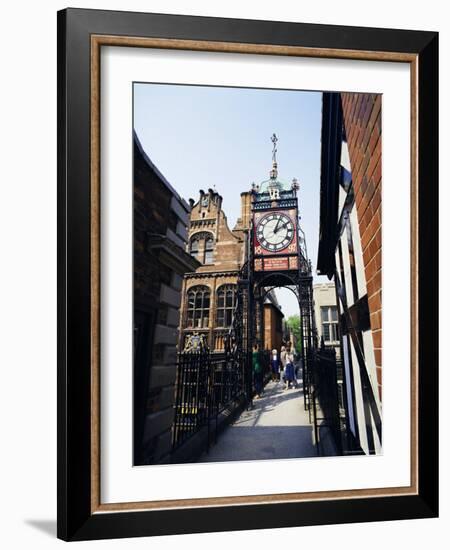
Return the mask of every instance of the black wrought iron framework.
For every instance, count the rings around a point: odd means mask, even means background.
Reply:
[[[210,354],[208,349],[202,349],[197,352],[183,352],[178,355],[176,389],[174,419],[172,430],[173,444],[173,450],[175,450],[208,423],[210,415],[210,403],[211,397],[210,384]]]
[[[314,369],[312,375],[311,385],[312,389],[311,394],[313,420],[316,445],[318,455],[336,454],[342,456],[345,442],[345,413],[341,413],[342,405],[339,395],[339,386],[338,379],[342,370],[341,362],[336,360],[336,351],[332,348],[322,348],[314,352]],[[323,443],[324,429],[328,432],[328,450]]]
[[[178,357],[174,420],[172,427],[172,449],[173,453],[194,436],[204,429],[203,443],[195,447],[197,454],[209,449],[211,442],[216,440],[219,429],[219,417],[225,411],[233,412],[237,407],[245,401],[245,362],[241,359],[235,349],[228,349],[223,353],[212,353],[207,349],[197,351],[181,352]]]

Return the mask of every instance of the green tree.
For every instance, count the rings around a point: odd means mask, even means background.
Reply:
[[[300,321],[300,315],[294,315],[289,317],[286,321],[287,325],[294,335],[296,352],[301,354],[302,346],[302,327]]]

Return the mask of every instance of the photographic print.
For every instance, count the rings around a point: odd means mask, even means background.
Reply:
[[[438,36],[435,32],[119,12],[71,9],[58,13],[58,521],[59,538],[77,540],[437,517],[438,512],[437,237],[437,162]]]
[[[382,454],[382,216],[381,193],[382,157],[382,94],[229,87],[133,82],[133,301],[133,466],[171,464],[349,456]]]

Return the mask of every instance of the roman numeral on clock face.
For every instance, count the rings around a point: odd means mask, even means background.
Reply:
[[[259,220],[256,229],[256,235],[259,245],[268,251],[273,252],[277,252],[286,248],[292,241],[294,237],[294,223],[290,217],[283,212],[273,212],[275,213],[268,214]]]

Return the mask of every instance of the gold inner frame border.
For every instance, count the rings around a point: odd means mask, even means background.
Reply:
[[[93,34],[91,38],[90,91],[90,106],[91,124],[90,133],[91,235],[90,247],[91,255],[91,324],[90,328],[91,340],[91,514],[139,510],[154,510],[264,504],[357,498],[418,495],[418,265],[418,118],[417,114],[418,96],[418,55],[409,53],[354,50],[224,42],[137,37]],[[100,54],[102,46],[132,47],[231,53],[383,61],[408,63],[410,67],[411,112],[410,117],[411,139],[411,193],[410,197],[411,211],[411,271],[411,411],[410,486],[385,488],[256,495],[242,496],[112,503],[101,503],[100,494],[101,467],[100,444],[100,229],[100,88],[101,83]]]

